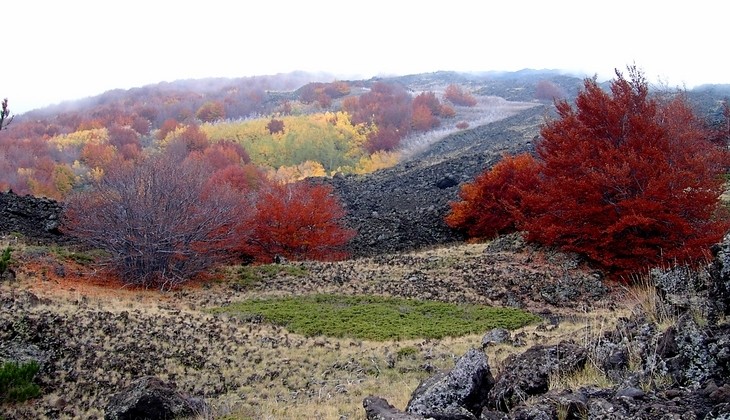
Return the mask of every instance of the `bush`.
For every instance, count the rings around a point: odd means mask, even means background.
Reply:
[[[199,160],[189,159],[181,161],[167,155],[145,159],[135,166],[126,165],[113,168],[95,185],[92,191],[78,193],[69,199],[66,206],[63,225],[67,232],[77,237],[93,249],[100,249],[107,252],[106,266],[128,284],[146,287],[172,287],[223,262],[230,261],[240,231],[239,226],[247,221],[247,202],[225,183],[209,184],[210,169]]]
[[[575,109],[564,100],[556,102],[558,117],[542,126],[535,167],[528,165],[509,176],[502,174],[510,162],[498,165],[462,190],[462,198],[471,204],[456,204],[450,216],[453,227],[464,227],[471,222],[476,235],[494,235],[513,228],[528,231],[527,240],[583,255],[617,279],[663,264],[696,263],[705,259],[711,245],[718,242],[730,226],[730,216],[719,200],[724,188],[723,174],[730,163],[727,150],[712,142],[713,133],[697,118],[683,95],[650,96],[647,82],[639,71],[632,67],[628,81],[619,71],[608,92],[602,90],[595,79],[585,79],[583,90],[577,96]],[[473,207],[468,217],[461,217],[457,210]],[[519,181],[534,178],[534,183]]]
[[[12,248],[8,245],[3,251],[1,255],[0,256],[0,276],[2,276],[8,268],[9,265],[11,261],[11,256]]]
[[[29,362],[20,364],[16,362],[5,362],[0,367],[0,402],[20,402],[40,396],[40,388],[37,384],[33,383],[33,378],[38,372],[40,368],[39,364],[33,360]]]
[[[537,317],[527,312],[514,308],[498,308],[481,305],[459,304],[430,301],[371,296],[312,295],[274,299],[250,300],[232,304],[223,308],[213,309],[213,313],[226,313],[252,319],[262,318],[269,322],[284,326],[291,332],[308,336],[322,335],[381,341],[395,339],[436,338],[481,333],[495,327],[515,329],[537,321]]]

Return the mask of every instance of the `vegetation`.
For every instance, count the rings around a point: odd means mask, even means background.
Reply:
[[[33,383],[33,379],[40,369],[39,363],[32,361],[26,363],[6,362],[0,365],[0,402],[22,402],[40,396],[41,392],[40,388],[37,384]]]
[[[0,130],[4,129],[13,121],[13,116],[10,116],[10,111],[8,105],[8,99],[6,98],[2,100],[0,111]]]
[[[223,263],[238,262],[251,258],[269,263],[278,255],[293,259],[339,259],[345,256],[344,246],[355,234],[339,225],[344,211],[329,187],[309,185],[305,183],[282,185],[266,181],[260,173],[244,171],[240,165],[242,158],[234,146],[219,145],[193,146],[184,140],[174,140],[164,153],[139,160],[136,164],[121,164],[109,167],[107,173],[95,183],[90,191],[77,193],[69,198],[64,215],[64,228],[91,248],[105,251],[107,256],[102,263],[107,270],[120,278],[124,283],[138,286],[167,288],[176,286]]]
[[[452,337],[476,333],[498,327],[515,329],[536,321],[537,317],[527,312],[512,308],[500,308],[478,305],[460,305],[441,302],[370,296],[313,295],[309,296],[249,300],[214,310],[214,312],[231,314],[250,319],[260,316],[265,320],[285,327],[291,332],[308,336],[321,335],[383,341],[392,339],[435,338]]]
[[[96,184],[94,191],[76,194],[69,200],[65,214],[65,225],[69,232],[83,240],[88,246],[109,252],[109,258],[104,261],[107,267],[127,283],[147,287],[171,287],[207,270],[219,263],[230,259],[237,227],[247,216],[246,208],[240,198],[226,184],[215,186],[208,185],[209,174],[200,162],[189,160],[180,161],[166,155],[145,160],[134,166],[119,166],[114,168]]]
[[[272,262],[276,256],[282,256],[292,260],[311,259],[339,260],[348,255],[344,247],[357,233],[341,225],[345,213],[341,205],[333,195],[331,187],[322,185],[316,186],[304,182],[295,184],[272,184],[258,192],[255,214],[251,223],[251,232],[243,247],[243,252],[263,262]]]
[[[451,84],[445,89],[444,95],[445,99],[456,105],[463,106],[472,107],[476,106],[477,102],[476,98],[470,93],[466,91],[461,87],[455,84]]]
[[[454,203],[447,222],[475,236],[490,236],[514,229],[528,231],[528,240],[581,254],[615,277],[625,276],[667,263],[696,263],[704,258],[709,246],[719,241],[730,226],[728,213],[718,200],[724,189],[724,173],[730,161],[726,149],[711,141],[714,133],[695,116],[684,95],[650,96],[647,81],[637,69],[630,68],[630,79],[626,80],[619,71],[608,92],[603,91],[594,78],[585,80],[584,89],[577,97],[575,110],[567,101],[556,101],[558,119],[547,122],[542,128],[536,158],[526,155],[510,158],[462,189],[462,202]]]
[[[8,268],[10,264],[11,260],[11,256],[12,248],[8,245],[2,252],[0,256],[0,276],[2,276]]]

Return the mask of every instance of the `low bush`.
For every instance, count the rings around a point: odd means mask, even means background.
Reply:
[[[0,402],[20,402],[40,396],[40,387],[36,384],[32,382],[40,367],[36,361],[31,361],[26,363],[6,362],[0,366]]]
[[[370,296],[311,295],[307,296],[250,300],[214,309],[213,313],[224,313],[251,319],[259,319],[285,327],[291,332],[308,336],[321,335],[380,341],[398,339],[454,337],[483,332],[496,327],[515,329],[539,320],[536,316],[522,310],[511,308],[499,308],[480,305],[455,304],[441,302]]]

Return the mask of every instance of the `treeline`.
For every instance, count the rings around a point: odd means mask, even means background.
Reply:
[[[440,126],[441,120],[455,116],[455,108],[446,101],[462,106],[473,106],[477,100],[457,86],[450,86],[441,100],[433,91],[412,95],[402,86],[379,81],[369,87],[340,81],[328,83],[310,83],[296,91],[287,92],[266,90],[291,88],[291,83],[277,79],[251,78],[236,82],[215,80],[193,92],[188,85],[177,83],[106,93],[94,99],[91,106],[65,110],[53,115],[33,112],[18,119],[0,134],[0,189],[11,189],[17,193],[62,199],[74,189],[82,189],[101,177],[109,162],[122,161],[134,162],[145,154],[158,153],[173,139],[182,138],[190,150],[201,151],[214,143],[237,144],[243,148],[251,162],[279,181],[289,182],[311,176],[326,176],[335,173],[365,173],[396,164],[399,141],[414,131],[426,131]],[[264,113],[265,117],[252,117]]]

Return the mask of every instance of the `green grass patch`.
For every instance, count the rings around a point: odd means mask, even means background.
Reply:
[[[0,402],[20,402],[40,396],[40,387],[32,381],[39,369],[39,364],[34,361],[25,363],[20,364],[13,362],[5,362],[0,367]]]
[[[369,296],[310,295],[306,296],[271,299],[254,299],[211,310],[215,313],[224,313],[249,319],[261,318],[265,321],[285,327],[292,332],[308,336],[322,335],[381,341],[398,339],[454,337],[483,332],[496,327],[515,329],[539,320],[537,316],[515,308],[501,308],[478,305],[456,304],[431,301]]]

